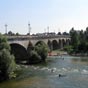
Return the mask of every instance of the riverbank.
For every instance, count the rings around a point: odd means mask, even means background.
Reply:
[[[79,56],[83,57],[87,57],[88,55],[88,53],[75,53],[69,54],[65,51],[58,50],[54,50],[54,51],[48,53],[48,56],[57,56],[68,55],[75,56],[79,57]]]
[[[67,55],[69,54],[65,51],[55,50],[53,51],[48,53],[48,56],[59,56],[63,55]]]

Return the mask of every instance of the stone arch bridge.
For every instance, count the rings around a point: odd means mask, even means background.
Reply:
[[[29,45],[33,45],[34,46],[40,41],[44,42],[49,48],[50,49],[54,50],[57,49],[64,49],[62,48],[66,45],[69,45],[70,43],[71,38],[70,37],[69,35],[61,35],[47,36],[49,35],[45,36],[40,36],[42,37],[36,36],[31,36],[25,35],[27,36],[7,36],[8,41],[11,47],[12,52],[13,52],[16,57],[21,58],[20,55],[21,55],[23,59],[23,57],[28,58],[26,57],[27,55],[27,49]]]

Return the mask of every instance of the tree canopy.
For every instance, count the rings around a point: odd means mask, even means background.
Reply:
[[[46,59],[48,54],[48,48],[46,44],[41,41],[39,42],[33,47],[32,46],[28,47],[27,51],[28,53],[29,58],[28,61],[30,63],[34,63],[32,64],[36,63],[34,64],[41,62],[45,62]],[[32,47],[32,48],[31,49],[31,47]]]
[[[13,55],[10,54],[10,45],[8,43],[6,38],[1,34],[0,35],[0,81],[12,78],[14,75],[15,67],[16,65],[14,59],[15,59]]]
[[[74,53],[88,53],[88,26],[85,31],[82,30],[78,31],[73,28],[70,30],[71,42],[72,49],[70,50],[73,50]]]

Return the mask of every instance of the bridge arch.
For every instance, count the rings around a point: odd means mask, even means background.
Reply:
[[[62,46],[64,49],[65,44],[66,46],[66,42],[63,38],[62,41]]]
[[[63,48],[62,47],[62,40],[61,39],[57,40],[59,41],[58,46],[59,49]]]
[[[47,43],[47,44],[50,50],[52,50],[52,43],[49,39]]]
[[[57,40],[53,40],[52,43],[53,50],[58,49],[58,41]]]
[[[70,45],[70,40],[68,39],[66,39],[66,45]]]
[[[11,52],[15,57],[16,62],[18,62],[26,60],[28,55],[27,56],[27,51],[25,47],[17,43],[13,43],[9,45],[11,46]]]
[[[46,45],[46,43],[42,41],[37,41],[39,42],[36,42],[35,46],[39,44],[41,45],[44,44]]]

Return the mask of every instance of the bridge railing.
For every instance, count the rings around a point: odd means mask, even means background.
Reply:
[[[51,36],[53,35],[41,36],[33,36],[23,35],[25,36],[21,35],[23,36],[6,36],[8,40],[8,41],[21,40],[26,40],[33,39],[31,40],[35,39],[33,40],[38,39],[45,39],[50,38],[48,39],[55,38],[70,38],[70,35],[55,35]]]

